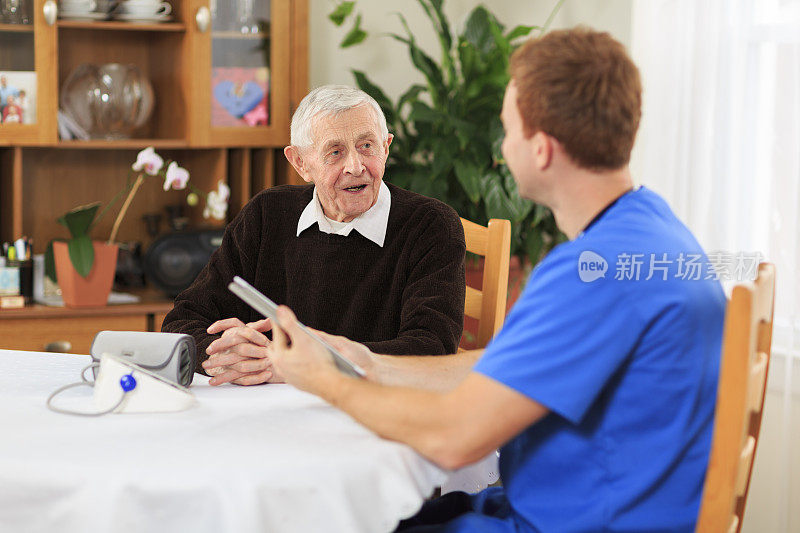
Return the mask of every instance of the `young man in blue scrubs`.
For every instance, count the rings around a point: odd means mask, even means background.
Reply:
[[[506,133],[502,151],[522,196],[550,207],[569,241],[557,246],[536,268],[502,330],[485,350],[443,357],[398,357],[375,355],[364,347],[341,338],[330,338],[345,354],[368,370],[369,380],[352,379],[337,371],[324,351],[300,332],[289,308],[279,310],[283,331],[277,332],[272,362],[287,382],[324,398],[385,438],[405,442],[444,468],[457,468],[477,460],[499,446],[502,488],[491,488],[472,496],[457,492],[427,503],[418,515],[400,524],[401,529],[416,531],[694,531],[710,447],[725,304],[723,292],[698,242],[658,195],[643,187],[635,188],[627,165],[640,118],[641,88],[638,71],[621,45],[607,34],[580,28],[553,32],[529,42],[515,52],[501,116]]]

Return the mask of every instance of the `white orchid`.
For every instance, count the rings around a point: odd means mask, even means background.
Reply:
[[[228,201],[230,194],[230,189],[224,181],[219,181],[217,191],[210,191],[206,199],[206,206],[203,213],[203,217],[206,218],[212,217],[218,220],[224,220],[226,216],[228,205]]]
[[[171,188],[175,190],[181,190],[185,188],[189,179],[189,174],[187,170],[179,166],[176,162],[172,161],[169,165],[166,172],[166,176],[163,187],[165,192]]]
[[[143,171],[149,175],[154,176],[162,169],[164,162],[162,158],[157,154],[155,152],[153,147],[148,147],[138,153],[136,161],[131,167],[135,172],[139,172]]]
[[[206,197],[207,204],[203,214],[204,218],[212,217],[218,220],[225,220],[227,213],[227,204],[230,194],[230,190],[224,181],[220,181],[216,190],[207,194],[189,183],[190,175],[186,169],[179,166],[177,162],[169,160],[165,172],[164,167],[164,159],[156,153],[153,147],[148,147],[138,153],[136,161],[131,167],[132,171],[137,174],[136,179],[128,187],[128,192],[125,200],[113,224],[109,242],[114,242],[117,232],[134,196],[145,180],[146,176],[159,177],[163,179],[163,191],[190,189],[186,199],[189,205],[196,205],[199,199],[199,195]]]

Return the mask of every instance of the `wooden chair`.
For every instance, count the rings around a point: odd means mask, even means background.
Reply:
[[[476,344],[478,348],[484,348],[490,340],[501,328],[505,317],[508,286],[511,226],[509,220],[499,219],[491,219],[486,227],[461,218],[468,252],[485,257],[481,291],[468,286],[466,290],[465,307],[465,315],[478,320],[478,330]]]
[[[735,286],[727,307],[724,330],[722,354],[712,447],[696,531],[700,533],[738,533],[741,527],[761,421],[771,349],[774,291],[774,264],[761,263],[756,282]]]

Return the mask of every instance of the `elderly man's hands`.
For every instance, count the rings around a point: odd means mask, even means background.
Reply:
[[[214,322],[207,330],[210,334],[222,332],[222,336],[211,343],[206,351],[209,357],[202,365],[212,379],[208,382],[212,385],[219,385],[229,382],[241,385],[253,385],[262,383],[283,381],[274,372],[269,356],[271,343],[263,333],[272,329],[270,320],[266,319],[246,324],[235,317]]]
[[[271,359],[275,369],[286,381],[299,389],[322,396],[332,382],[344,376],[335,366],[331,356],[325,348],[302,331],[293,312],[287,307],[281,305],[277,311],[281,326],[274,329]],[[369,378],[374,368],[373,355],[371,351],[362,345],[344,338],[317,332],[346,357],[363,368]]]

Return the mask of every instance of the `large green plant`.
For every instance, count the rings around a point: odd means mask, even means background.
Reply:
[[[500,114],[505,89],[509,79],[509,58],[518,43],[532,31],[544,32],[563,1],[558,1],[544,26],[517,26],[508,31],[486,7],[479,5],[471,11],[461,32],[455,36],[443,11],[443,0],[418,0],[437,34],[440,51],[439,62],[420,47],[404,16],[398,13],[406,35],[389,34],[407,46],[412,65],[424,76],[425,84],[413,84],[394,102],[363,71],[352,70],[358,86],[378,101],[395,136],[387,166],[386,179],[402,187],[440,199],[454,208],[462,217],[484,224],[491,218],[509,219],[512,223],[512,254],[529,257],[534,264],[550,249],[564,239],[548,209],[520,198],[515,182],[503,161],[500,149],[504,135]],[[330,18],[338,26],[349,16],[356,17],[354,26],[340,46],[345,47],[361,42],[366,35],[360,27],[360,16],[353,12],[353,2],[341,2]]]

